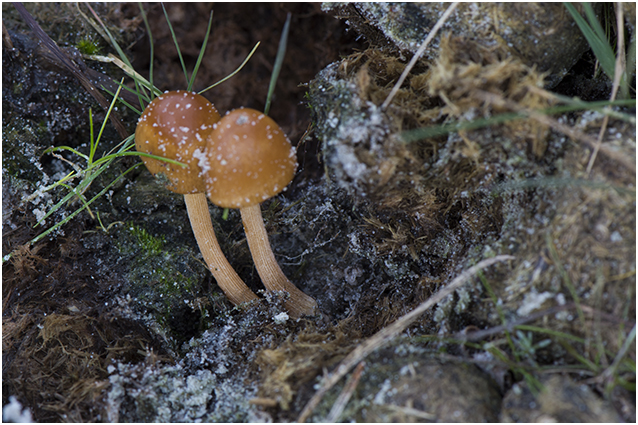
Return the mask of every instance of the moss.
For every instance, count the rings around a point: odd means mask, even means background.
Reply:
[[[129,259],[127,277],[130,287],[126,288],[134,307],[144,316],[151,314],[147,318],[159,325],[162,333],[174,339],[174,348],[178,348],[183,342],[200,332],[206,318],[205,307],[211,302],[201,295],[200,278],[208,271],[192,257],[192,251],[179,247],[171,249],[166,244],[164,236],[155,236],[139,224],[128,222],[118,231],[115,245],[122,256]]]
[[[151,235],[143,228],[136,226],[132,223],[128,223],[127,225],[133,235],[137,237],[138,242],[143,249],[146,255],[156,255],[160,253],[163,249],[165,241],[165,236],[160,236],[156,237]]]
[[[87,55],[95,55],[101,52],[101,47],[96,42],[89,38],[84,38],[79,40],[76,44],[76,46],[81,53]]]

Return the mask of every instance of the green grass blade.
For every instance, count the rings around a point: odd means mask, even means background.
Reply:
[[[284,25],[278,47],[278,49],[271,77],[266,101],[264,110],[264,114],[268,115],[277,80],[282,67],[283,61],[285,57],[291,18],[291,14],[289,11]]]
[[[592,7],[591,3],[587,2],[583,2],[582,4],[585,14],[590,26],[594,33],[599,39],[603,40],[607,40],[607,35],[605,31],[601,25]]]
[[[573,346],[566,341],[562,340],[559,340],[560,345],[572,356],[578,361],[583,364],[586,368],[590,370],[596,374],[600,372],[600,367],[580,354]]]
[[[31,195],[30,195],[23,199],[26,201],[30,201],[34,199],[41,194],[49,191],[53,189],[58,186],[67,187],[66,182],[76,178],[77,177],[76,170],[70,172],[65,176],[59,180],[52,184],[42,189],[40,189]]]
[[[615,57],[614,52],[605,35],[603,30],[595,16],[590,4],[584,3],[584,8],[590,22],[589,25],[571,3],[565,2],[564,5],[572,16],[590,46],[596,57],[600,63],[603,70],[610,80],[614,81]],[[594,21],[594,28],[590,25]]]
[[[37,227],[49,217],[63,205],[69,201],[76,196],[75,190],[71,187],[71,191],[66,195],[51,208],[43,217],[39,219],[33,227]],[[68,187],[68,185],[60,184],[61,185]],[[51,186],[58,186],[56,184]]]
[[[463,130],[472,130],[498,124],[526,118],[523,114],[515,113],[506,113],[494,116],[490,118],[480,118],[473,121],[457,122],[435,126],[416,129],[402,132],[400,136],[405,143],[414,142],[428,138],[440,136]]]
[[[87,159],[87,163],[91,164],[91,159],[89,159],[93,157],[93,147],[95,143],[94,132],[94,128],[92,112],[92,108],[90,106],[89,109],[89,115],[90,135],[90,153],[88,158]]]
[[[197,61],[189,82],[187,76],[188,85],[187,90],[192,91],[197,73],[204,55],[211,29],[212,29],[213,14],[213,10],[211,10],[206,35],[203,42]]]
[[[90,168],[93,162],[93,159],[96,152],[104,130],[108,121],[106,118],[103,122],[97,137],[94,143],[91,136],[91,145],[89,158],[88,163],[88,167]],[[123,79],[122,79],[118,88],[115,94],[107,111],[106,117],[110,116],[117,101],[118,100],[121,89],[123,83]],[[92,119],[91,121],[91,128],[92,126]]]
[[[121,142],[117,145],[108,153],[109,155],[113,153],[116,149],[118,149],[116,153],[121,153],[129,151],[135,147],[135,134],[133,134]]]
[[[492,189],[492,194],[497,194],[539,188],[556,188],[579,187],[604,190],[613,190],[622,195],[629,195],[635,197],[636,192],[634,188],[628,188],[590,180],[574,178],[540,177],[542,178],[530,178],[519,180],[506,181],[495,185]]]
[[[107,156],[99,160],[103,162],[114,159],[119,157],[128,156],[141,156],[161,161],[180,166],[187,167],[188,165],[184,163],[174,160],[160,156],[145,153],[136,151],[130,151],[126,152],[123,152]]]
[[[504,313],[498,301],[498,298],[492,288],[491,285],[482,270],[477,273],[477,276],[486,290],[496,309],[500,319],[503,326],[507,324]],[[510,333],[505,326],[504,332],[507,343],[511,351],[514,355],[517,362],[520,360]]]
[[[130,69],[134,69],[131,63],[126,55],[106,26],[99,17],[97,13],[96,13],[87,2],[87,6],[106,34],[112,46],[117,52],[122,62]],[[135,83],[137,92],[142,92],[138,86],[137,78],[134,78]],[[145,107],[141,104],[142,109]]]
[[[546,334],[554,337],[559,338],[570,340],[579,343],[585,343],[585,340],[576,336],[562,332],[550,329],[540,327],[531,325],[516,325],[514,329],[521,330],[530,331],[532,332]]]
[[[224,82],[232,77],[242,69],[252,56],[260,44],[258,41],[246,58],[238,68],[234,71],[222,79],[201,91],[198,93],[201,94],[207,91]]]
[[[605,372],[606,375],[610,377],[616,375],[617,370],[620,365],[623,358],[630,350],[632,346],[635,348],[634,342],[636,337],[636,325],[634,324],[633,328],[629,333],[622,346],[615,357],[613,362]],[[634,370],[633,371],[635,374],[635,363],[633,366]]]
[[[69,201],[74,197],[84,192],[92,183],[110,164],[115,158],[111,158],[103,164],[101,162],[99,167],[95,171],[95,163],[92,168],[84,170],[78,176],[82,175],[83,178],[76,188],[69,188],[70,192],[66,195],[47,212],[33,227],[37,226],[49,217],[63,205]]]
[[[122,98],[118,99],[123,105],[140,115],[142,114],[142,111],[138,109],[134,106],[132,105]],[[109,95],[114,96],[115,93],[111,91],[103,86],[102,85],[102,89],[109,94]],[[128,90],[133,91],[133,90],[125,86],[122,87],[126,90]]]
[[[30,244],[34,244],[72,219],[91,204],[97,199],[102,196],[117,182],[123,177],[131,171],[140,165],[142,163],[137,163],[121,174],[112,182],[103,189],[96,195],[90,200],[80,208],[75,211],[67,217],[58,223],[36,237],[30,241]],[[6,257],[3,259],[6,261]]]
[[[144,92],[139,91],[141,86],[153,92],[157,96],[163,93],[159,89],[151,85],[150,82],[138,73],[131,67],[113,55],[109,54],[108,59],[117,66],[121,69],[129,76],[133,79],[136,85],[135,90],[126,88],[131,92],[135,94],[140,93],[143,99],[149,99],[150,102],[150,97]],[[117,84],[117,81],[114,82]]]
[[[107,35],[112,47],[116,50],[122,61],[126,63],[129,67],[133,68],[130,62],[125,54],[117,42],[111,34],[106,26],[102,21],[97,14],[91,7],[87,2],[87,6],[104,31]]]
[[[427,127],[404,131],[400,135],[403,141],[407,143],[422,140],[427,138],[436,137],[463,130],[473,130],[516,120],[529,118],[526,114],[512,112],[495,115],[489,118],[481,118],[471,121],[458,121],[442,125]],[[608,106],[618,106],[635,107],[636,103],[636,99],[629,99],[610,101],[605,101],[585,102],[578,99],[574,99],[554,94],[557,99],[568,104],[534,111],[542,114],[549,115],[560,114],[580,110],[595,110],[622,120],[635,124],[636,120],[635,116],[620,112],[611,110]]]

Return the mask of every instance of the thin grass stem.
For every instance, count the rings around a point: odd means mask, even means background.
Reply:
[[[229,79],[239,72],[245,65],[249,60],[257,49],[260,44],[258,41],[246,58],[238,68],[228,75],[222,79],[197,93],[201,94],[213,88]]]
[[[279,43],[275,61],[271,77],[266,101],[264,110],[264,114],[268,115],[277,81],[281,70],[286,51],[288,38],[291,19],[291,14],[289,11],[284,25]]]
[[[59,151],[69,151],[88,161],[89,157],[73,148],[66,146],[59,146],[55,147],[52,147],[48,148],[44,151],[43,151],[42,155]]]
[[[106,127],[108,121],[104,120],[100,128],[100,130],[94,143],[91,139],[91,146],[88,164],[89,168],[92,165],[94,156],[96,152],[103,133]],[[115,94],[107,111],[107,115],[105,116],[110,116],[117,101],[118,100],[121,89],[123,83],[123,79],[122,79],[118,88]],[[92,125],[92,118],[91,123]]]
[[[558,331],[554,330],[531,325],[516,325],[514,329],[529,331],[537,333],[546,334],[554,337],[559,338],[570,340],[579,343],[584,343],[585,341],[584,339],[573,335]]]
[[[190,81],[189,81],[187,76],[187,84],[188,82],[187,90],[192,91],[194,84],[196,76],[204,56],[209,36],[210,36],[210,32],[212,28],[213,16],[213,10],[211,10],[207,29],[206,34],[201,47],[199,55],[191,76]]]
[[[567,272],[563,266],[555,246],[549,233],[546,233],[545,237],[547,246],[555,266],[558,270],[560,274],[565,285],[573,298],[581,325],[585,328],[585,320],[583,311],[580,304],[580,299],[576,290]]]
[[[511,112],[495,115],[489,118],[481,118],[471,121],[459,121],[441,125],[410,130],[400,133],[401,139],[407,143],[422,140],[427,138],[436,137],[464,130],[473,130],[516,120],[528,118],[528,114],[520,112]],[[605,107],[612,106],[626,106],[631,107],[636,105],[635,99],[616,100],[612,102],[608,101],[587,102],[556,95],[557,100],[570,103],[567,105],[563,105],[537,110],[535,112],[546,115],[560,114],[580,110],[595,110],[635,124],[636,120],[635,116],[611,110]]]

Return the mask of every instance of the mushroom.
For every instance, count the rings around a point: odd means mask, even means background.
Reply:
[[[201,176],[202,169],[207,169],[206,155],[204,155],[206,139],[220,116],[213,104],[203,97],[195,93],[179,90],[165,93],[155,99],[147,106],[138,122],[135,137],[137,151],[163,157],[181,162],[187,166],[178,165],[152,158],[141,156],[142,160],[150,172],[161,180],[170,191],[183,194],[192,229],[205,261],[220,287],[231,302],[235,305],[257,299],[256,295],[249,289],[230,265],[221,250],[214,233],[205,192],[205,184]]]
[[[271,248],[261,213],[260,203],[281,192],[291,182],[297,168],[296,151],[281,128],[269,117],[258,111],[246,108],[239,108],[230,112],[214,125],[214,130],[208,135],[206,151],[208,166],[204,175],[207,194],[212,203],[225,208],[239,208],[248,243],[258,274],[267,289],[273,291],[285,291],[291,294],[285,305],[290,314],[295,317],[314,314],[317,306],[316,300],[304,293],[288,280],[277,263]]]

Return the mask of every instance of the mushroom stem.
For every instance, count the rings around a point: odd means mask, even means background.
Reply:
[[[194,194],[185,194],[184,198],[191,226],[201,252],[208,267],[215,278],[219,287],[223,290],[227,297],[233,304],[237,305],[244,302],[248,302],[258,298],[246,285],[234,270],[228,262],[221,249],[216,239],[208,207],[207,198],[204,193],[196,193]]]
[[[282,271],[277,262],[272,251],[261,213],[260,204],[241,208],[240,211],[249,247],[256,267],[259,275],[266,288],[271,291],[285,291],[289,293],[291,297],[284,303],[288,311],[293,317],[299,317],[303,315],[314,315],[317,307],[316,301],[311,297],[305,294],[289,281]]]

